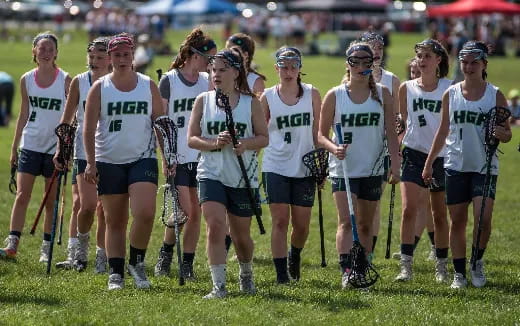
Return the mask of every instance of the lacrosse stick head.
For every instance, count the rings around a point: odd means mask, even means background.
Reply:
[[[485,142],[487,150],[493,153],[497,148],[500,141],[494,136],[495,132],[497,126],[501,125],[510,117],[511,113],[507,108],[503,107],[495,106],[487,112],[487,117],[485,121],[484,129],[485,135]]]
[[[164,185],[163,200],[163,210],[161,216],[161,220],[164,226],[171,228],[179,227],[186,223],[188,219],[188,217],[182,209],[179,199],[179,194],[173,182],[173,177],[168,177],[168,182]]]
[[[9,186],[9,189],[12,194],[16,194],[17,190],[16,176],[17,166],[18,165],[13,164],[11,167],[11,174]]]
[[[170,167],[177,163],[177,141],[178,129],[174,122],[167,115],[158,117],[154,122],[154,127],[159,133],[163,141],[163,156],[167,162],[168,166]]]
[[[221,89],[217,88],[216,91],[216,103],[218,107],[223,109],[227,111],[229,108],[230,110],[229,98]]]
[[[395,129],[396,133],[398,136],[402,134],[405,130],[405,123],[400,114],[396,114],[395,119]]]
[[[325,149],[321,148],[309,152],[305,154],[302,158],[303,164],[308,168],[312,175],[315,179],[317,184],[319,185],[323,184],[324,181],[328,175],[328,159],[329,153]]]
[[[372,265],[368,260],[364,249],[358,241],[354,241],[353,246],[350,252],[351,257],[352,261],[352,267],[348,275],[348,282],[355,288],[367,288],[376,283],[379,277],[379,275]]]
[[[58,161],[63,164],[64,164],[70,160],[73,151],[75,134],[76,129],[74,124],[72,125],[65,123],[60,123],[55,129],[55,133],[59,140],[58,145],[59,143],[59,152]]]

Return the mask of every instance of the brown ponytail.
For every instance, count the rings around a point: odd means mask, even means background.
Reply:
[[[178,54],[170,65],[169,70],[182,68],[186,62],[194,53],[193,48],[199,51],[204,53],[216,47],[215,43],[212,39],[205,35],[201,29],[197,27],[190,32],[185,39],[181,44]],[[205,45],[209,45],[207,50],[204,50]]]
[[[249,35],[242,33],[236,33],[231,36],[226,42],[225,47],[229,49],[234,46],[238,46],[243,53],[247,53],[248,57],[246,62],[244,62],[244,66],[247,73],[251,72],[256,74],[265,81],[268,79],[265,76],[251,67],[254,56],[255,50],[255,43],[253,39]]]

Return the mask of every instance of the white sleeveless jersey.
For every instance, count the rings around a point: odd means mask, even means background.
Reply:
[[[77,75],[79,86],[79,100],[76,112],[77,128],[74,146],[74,159],[78,159],[85,160],[86,158],[84,149],[82,133],[83,133],[84,112],[85,112],[87,94],[92,84],[91,75],[89,71]]]
[[[245,183],[242,176],[237,157],[233,151],[232,143],[219,150],[209,151],[201,151],[200,159],[197,170],[197,180],[206,179],[216,180],[229,187],[238,188],[245,188]],[[201,136],[205,138],[215,139],[220,132],[227,130],[226,125],[226,116],[224,110],[217,107],[215,101],[215,91],[211,91],[200,94],[203,100],[203,112],[200,126],[202,131]],[[239,103],[232,111],[234,123],[237,130],[237,138],[248,138],[254,136],[252,124],[251,101],[253,97],[245,95],[240,95]],[[258,188],[258,163],[255,151],[247,150],[242,154],[243,161],[253,188]]]
[[[96,132],[95,149],[96,161],[115,164],[131,163],[143,158],[155,158],[155,139],[152,124],[152,97],[150,87],[150,78],[137,72],[138,80],[137,85],[132,91],[126,92],[119,91],[111,81],[110,74],[101,78],[101,112]]]
[[[253,88],[255,83],[258,78],[262,78],[257,74],[252,72],[249,72],[247,75],[247,82],[249,87],[252,92],[253,90]]]
[[[269,145],[265,148],[263,156],[262,167],[262,172],[271,172],[288,177],[302,178],[311,175],[302,162],[302,157],[308,152],[314,149],[312,129],[314,119],[313,115],[312,96],[312,85],[302,83],[303,91],[303,95],[295,105],[290,106],[283,103],[279,96],[276,86],[266,89],[264,93],[268,102],[270,114],[270,119],[268,124],[269,140]]]
[[[395,75],[391,72],[384,69],[380,69],[382,70],[381,75],[381,79],[379,83],[385,86],[389,89],[389,91],[392,96],[394,95],[393,88],[393,78]]]
[[[198,160],[199,151],[188,147],[187,142],[187,135],[188,125],[192,109],[195,99],[200,93],[208,91],[209,86],[208,73],[199,73],[199,77],[197,83],[192,86],[188,86],[180,79],[178,69],[174,69],[165,74],[169,78],[170,90],[170,94],[168,110],[168,114],[175,123],[178,128],[177,148],[179,153],[178,158],[179,164],[199,161]]]
[[[461,172],[474,172],[486,174],[486,158],[484,128],[484,124],[486,116],[490,109],[496,106],[496,96],[498,88],[488,82],[486,89],[482,98],[477,101],[469,101],[464,98],[462,93],[461,84],[459,83],[449,88],[449,105],[450,127],[449,133],[446,142],[447,153],[444,165],[447,169],[455,170]],[[494,176],[498,174],[498,160],[496,156],[492,158],[491,172]]]
[[[428,154],[430,150],[436,133],[440,124],[441,117],[442,97],[444,93],[452,84],[452,80],[443,78],[438,80],[437,88],[431,92],[427,92],[421,89],[418,84],[417,79],[413,80],[409,80],[405,82],[407,91],[407,111],[406,132],[402,142],[405,146],[423,153]],[[445,148],[438,155],[438,157],[445,157]]]
[[[348,145],[346,153],[347,166],[349,177],[356,178],[384,175],[384,160],[385,152],[384,139],[385,135],[384,130],[384,111],[382,106],[370,96],[363,104],[356,104],[351,101],[347,91],[347,85],[343,84],[334,88],[334,92],[336,97],[334,121],[333,125],[334,135],[333,141],[337,143],[338,135],[336,135],[335,124],[339,122],[342,124],[342,129],[344,142]],[[331,177],[340,178],[344,177],[340,159],[339,161],[334,155],[329,155],[329,174]],[[382,100],[382,89],[380,84],[376,84],[377,90]]]
[[[65,71],[57,68],[57,75],[53,83],[48,88],[42,88],[36,84],[36,69],[31,70],[23,75],[27,92],[29,108],[29,116],[23,130],[21,139],[20,148],[41,153],[54,154],[56,150],[57,136],[56,138],[55,129],[58,125],[65,107],[66,98],[65,89],[65,81],[68,75]]]

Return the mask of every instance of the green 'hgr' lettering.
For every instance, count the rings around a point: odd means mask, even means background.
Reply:
[[[148,101],[126,101],[124,102],[109,102],[108,105],[108,113],[107,111],[108,116],[117,115],[144,114],[148,114]]]
[[[485,122],[486,118],[486,114],[473,111],[459,110],[458,111],[454,111],[453,115],[455,123],[458,124],[462,124],[466,123],[473,124],[479,126],[480,126]]]
[[[377,112],[365,112],[363,113],[358,113],[356,114],[352,113],[347,115],[342,113],[341,117],[342,125],[345,127],[357,127],[374,126],[378,126],[380,122],[381,114]]]
[[[49,98],[41,97],[29,96],[29,101],[31,106],[35,108],[46,109],[51,110],[60,111],[62,100],[60,99]]]
[[[193,105],[195,98],[184,98],[182,99],[175,99],[173,103],[173,112],[175,113],[179,112],[192,111]]]

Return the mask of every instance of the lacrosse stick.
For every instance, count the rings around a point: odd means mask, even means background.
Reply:
[[[9,185],[9,191],[14,195],[16,195],[17,190],[16,175],[17,167],[16,163],[11,166],[11,173]]]
[[[60,149],[58,157],[58,161],[64,166],[68,165],[73,149],[73,142],[75,135],[75,127],[66,123],[62,123],[56,127],[55,132],[60,142],[58,142]],[[59,208],[59,203],[61,188],[61,182],[63,175],[67,172],[59,171],[57,179],[57,188],[54,206],[54,210],[52,222],[51,237],[47,267],[47,274],[50,274],[52,263],[53,251],[56,232]]]
[[[157,76],[157,80],[160,81],[162,76],[162,71],[163,73],[162,69],[158,69],[156,70]]]
[[[220,89],[216,89],[216,100],[217,106],[224,109],[226,116],[226,126],[230,135],[232,139],[233,147],[239,144],[236,136],[235,127],[228,96],[223,93]],[[260,230],[260,234],[265,234],[265,230],[257,204],[251,185],[249,177],[247,173],[243,159],[241,155],[237,154],[237,157],[242,175],[247,191],[251,207],[254,212]]]
[[[484,127],[486,156],[486,172],[482,200],[478,222],[477,234],[474,248],[471,256],[472,270],[476,270],[477,254],[480,244],[480,239],[483,227],[482,222],[485,209],[486,200],[489,196],[490,185],[491,181],[491,167],[493,158],[500,142],[494,135],[496,127],[503,124],[509,117],[511,113],[507,108],[501,107],[493,107],[487,114]]]
[[[179,280],[179,285],[185,285],[185,280],[182,271],[182,252],[180,240],[181,226],[187,221],[188,217],[183,211],[180,205],[178,191],[175,185],[173,176],[168,176],[163,196],[163,210],[161,218],[164,225],[170,228],[174,228],[175,236],[175,244],[177,249],[177,253]],[[163,145],[162,148],[163,157],[166,162],[169,170],[177,163],[177,134],[178,130],[173,121],[167,116],[159,116],[154,123],[155,128],[161,136]]]
[[[326,178],[328,174],[328,152],[323,149],[317,149],[312,151],[305,154],[302,158],[304,165],[310,170],[311,174],[315,179],[317,187],[318,194],[319,214],[319,228],[320,236],[321,258],[321,267],[327,267],[325,254],[324,235],[323,218],[322,207],[323,209],[321,192],[323,183]]]
[[[352,227],[353,245],[349,253],[352,260],[352,267],[347,276],[348,278],[348,282],[355,288],[366,288],[376,283],[379,277],[379,275],[367,258],[365,251],[360,242],[357,229],[356,221],[349,182],[346,157],[341,162],[343,171],[351,223]],[[336,123],[335,128],[337,138],[340,145],[344,144],[342,128],[340,123]]]
[[[390,204],[389,211],[388,224],[387,239],[386,248],[385,259],[389,259],[390,257],[391,237],[392,232],[393,216],[395,200],[396,185],[392,183],[391,187]]]

